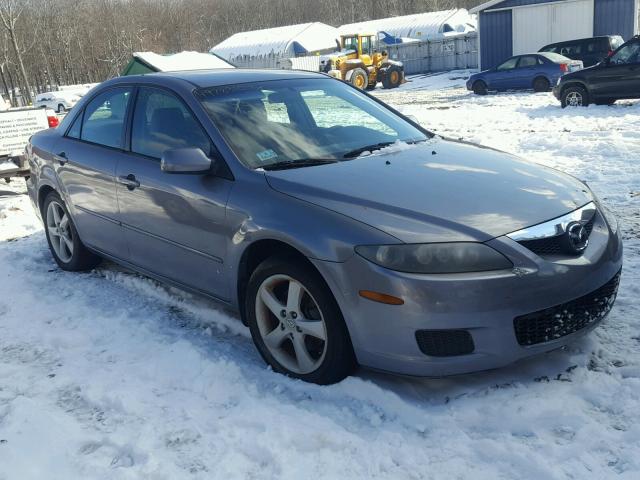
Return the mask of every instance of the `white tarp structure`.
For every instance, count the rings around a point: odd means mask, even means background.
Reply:
[[[162,55],[151,52],[134,52],[133,56],[141,60],[146,64],[160,71],[179,71],[203,69],[228,68],[234,68],[233,65],[214,55],[192,51],[184,51],[170,55]]]
[[[425,13],[380,19],[343,25],[338,29],[340,34],[385,32],[395,37],[410,38],[419,40],[438,39],[452,35],[468,33],[476,31],[476,19],[470,15],[466,9],[453,9],[442,11]]]
[[[223,58],[238,66],[253,67],[278,67],[281,59],[335,50],[338,33],[337,29],[328,25],[319,22],[309,23],[236,33],[212,48],[210,52]]]

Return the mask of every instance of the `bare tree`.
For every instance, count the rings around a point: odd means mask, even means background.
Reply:
[[[31,101],[31,88],[24,64],[23,59],[23,52],[19,46],[16,29],[16,25],[27,4],[18,0],[0,0],[0,23],[7,33],[13,49],[20,71],[24,88],[22,94],[29,104]]]

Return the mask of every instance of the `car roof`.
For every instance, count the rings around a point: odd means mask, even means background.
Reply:
[[[127,82],[134,82],[142,77],[151,78],[158,80],[167,79],[176,79],[186,81],[197,87],[211,87],[231,84],[288,79],[319,78],[326,78],[326,75],[316,72],[293,70],[259,69],[238,69],[215,69],[149,73],[149,74],[120,77],[121,80]]]
[[[619,35],[604,35],[600,36],[588,37],[583,38],[563,41],[555,42],[546,45],[541,48],[546,48],[551,46],[560,45],[574,44],[580,42],[588,41],[596,39],[597,40],[603,39],[607,40],[618,37],[623,38]]]

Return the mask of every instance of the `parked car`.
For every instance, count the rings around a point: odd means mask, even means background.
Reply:
[[[573,106],[587,106],[592,103],[599,105],[609,105],[620,99],[633,99],[640,98],[640,36],[636,36],[621,46],[611,55],[598,64],[578,72],[569,74],[561,78],[553,90],[555,97],[560,100],[562,107]]]
[[[538,52],[547,52],[556,53],[574,60],[582,60],[584,67],[589,67],[598,63],[611,54],[625,42],[620,35],[608,35],[554,43],[541,48]]]
[[[468,90],[472,90],[475,94],[485,95],[490,91],[521,90],[532,89],[537,92],[549,91],[559,78],[566,73],[582,69],[582,61],[573,60],[554,53],[535,53],[513,56],[496,67],[470,76],[466,84]]]
[[[84,97],[58,128],[35,134],[27,147],[32,173],[26,184],[37,213],[42,216],[51,253],[61,270],[90,270],[106,257],[158,280],[213,298],[240,312],[263,359],[276,371],[311,382],[332,383],[351,373],[357,364],[402,374],[435,376],[489,369],[560,347],[595,327],[607,315],[615,298],[622,261],[622,246],[616,223],[585,184],[566,174],[494,150],[437,137],[380,101],[347,84],[316,72],[240,69],[127,76],[109,80]]]
[[[54,110],[58,113],[62,113],[73,108],[80,98],[78,94],[62,91],[57,91],[55,92],[49,92],[36,95],[34,106],[37,108],[46,108]]]

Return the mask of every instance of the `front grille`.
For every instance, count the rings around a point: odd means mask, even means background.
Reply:
[[[421,351],[426,355],[438,357],[445,357],[469,354],[473,352],[475,348],[473,340],[469,332],[465,330],[418,330],[415,334],[418,345]]]
[[[603,319],[610,311],[615,299],[619,282],[620,272],[615,277],[598,289],[584,296],[563,304],[514,318],[514,327],[517,340],[520,345],[529,346],[554,340],[578,331]]]
[[[567,250],[565,240],[566,238],[564,234],[552,237],[530,240],[524,240],[517,242],[539,256],[562,255],[574,255],[577,253]],[[593,229],[595,218],[595,214],[594,217],[587,223],[584,226],[589,237]]]

